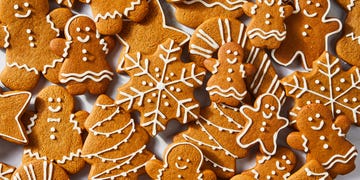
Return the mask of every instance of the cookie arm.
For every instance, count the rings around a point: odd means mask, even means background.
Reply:
[[[67,51],[69,47],[67,47],[67,40],[66,40],[62,38],[57,38],[52,40],[51,40],[50,44],[50,48],[53,52],[55,54],[62,57],[66,58],[68,54]]]
[[[306,151],[306,142],[305,144],[303,137],[302,139],[302,134],[299,132],[294,132],[290,133],[287,137],[287,142],[289,146],[295,149],[299,150]]]
[[[252,64],[244,64],[245,73],[246,77],[253,76],[251,75],[255,74],[256,70],[256,67]]]
[[[291,16],[293,14],[294,8],[290,5],[286,5],[282,6],[283,8],[284,16],[287,17]]]
[[[203,173],[203,179],[206,180],[216,180],[217,178],[214,172],[210,170],[204,170]]]
[[[63,31],[65,27],[67,22],[73,15],[73,14],[70,9],[66,8],[57,8],[48,14],[47,18],[47,22],[51,24],[51,28],[56,31]]]
[[[79,111],[75,113],[75,118],[74,118],[77,122],[78,120],[79,126],[82,130],[85,130],[85,122],[87,118],[89,115],[89,113],[85,111]]]
[[[214,74],[217,69],[218,64],[219,66],[219,61],[217,59],[213,58],[207,58],[209,59],[205,59],[203,63],[205,68],[209,71],[213,73]]]
[[[109,53],[113,50],[116,45],[116,43],[115,39],[111,36],[106,36],[103,38],[107,44],[107,47],[109,50],[108,54]]]
[[[35,122],[37,118],[37,114],[34,112],[30,111],[26,111],[21,117],[21,120],[24,126],[24,128],[26,132],[26,134],[31,134],[32,130],[32,129],[35,125]]]
[[[6,48],[9,47],[10,43],[9,41],[10,35],[10,34],[6,25],[1,23],[0,24],[0,47]]]
[[[244,7],[242,7],[245,14],[250,17],[256,14],[256,8],[252,8],[256,6],[257,6],[257,5],[251,2],[247,2],[242,6]]]
[[[154,159],[149,161],[148,161],[145,166],[145,169],[148,175],[153,179],[157,179],[157,175],[159,174],[159,170],[163,168],[163,164],[160,160]]]
[[[350,128],[351,122],[351,120],[344,115],[341,115],[337,117],[333,125],[332,124],[332,129],[336,131],[338,131],[338,135],[342,135],[344,136],[346,135]]]

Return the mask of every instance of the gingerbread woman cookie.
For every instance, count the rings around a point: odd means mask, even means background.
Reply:
[[[136,121],[130,117],[130,113],[126,112],[117,105],[115,103],[111,98],[105,95],[100,95],[97,99],[93,108],[85,123],[85,128],[89,133],[85,141],[82,151],[82,155],[89,164],[91,164],[91,169],[89,175],[89,179],[137,179],[138,175],[145,173],[145,165],[147,161],[153,158],[153,154],[146,149],[149,140],[149,136],[145,130],[134,122]]]
[[[254,179],[288,179],[286,178],[290,176],[291,171],[295,168],[296,164],[296,156],[291,150],[281,146],[273,156],[268,156],[261,153],[256,154],[256,163],[255,167],[252,168],[243,172],[242,173],[231,178],[231,180]]]
[[[314,160],[309,160],[311,161],[306,162],[302,167],[289,177],[288,176],[287,180],[293,180],[304,179],[306,178],[308,180],[332,180],[331,176],[329,174],[318,161]]]
[[[244,79],[249,76],[250,76],[256,72],[254,65],[250,64],[243,64],[243,59],[244,53],[242,47],[238,44],[234,42],[230,42],[221,46],[218,52],[218,59],[211,58],[204,61],[204,67],[208,70],[213,74],[209,80],[207,84],[206,90],[209,91],[210,98],[213,102],[220,103],[224,103],[231,106],[235,106],[239,105],[247,94],[246,85]],[[223,79],[226,78],[226,81]]]
[[[310,104],[302,108],[298,114],[296,125],[298,132],[293,132],[288,135],[287,142],[292,148],[306,152],[306,161],[317,160],[329,173],[333,178],[340,174],[346,174],[355,169],[355,159],[358,154],[355,146],[353,145],[345,138],[346,134],[350,128],[351,121],[346,116],[342,115],[338,116],[333,122],[333,117],[331,111],[325,106],[321,104]]]
[[[20,180],[24,179],[31,180],[41,179],[48,180],[69,180],[69,178],[66,172],[59,166],[53,163],[48,161],[39,160],[35,160],[30,162],[22,164],[17,170],[13,173],[12,180]]]
[[[232,18],[237,18],[243,16],[243,8],[242,10],[243,4],[247,1],[243,0],[237,0],[233,1],[225,0],[166,0],[170,3],[175,7],[175,16],[177,21],[191,28],[195,28],[208,19],[215,17]]]
[[[130,81],[118,89],[117,103],[124,109],[133,111],[137,110],[141,112],[140,124],[147,130],[150,135],[154,136],[160,131],[165,130],[167,122],[171,119],[175,119],[184,124],[196,120],[200,112],[200,106],[196,99],[194,99],[194,90],[202,85],[202,82],[205,75],[205,69],[196,66],[194,63],[183,63],[180,58],[182,50],[174,41],[170,39],[158,46],[158,50],[152,55],[142,55],[141,53],[125,55],[125,59],[124,68],[131,77]]]
[[[10,180],[12,175],[16,169],[16,168],[11,166],[4,163],[0,163],[0,179],[5,180]]]
[[[360,61],[359,63],[360,55],[360,24],[359,20],[360,8],[360,2],[355,0],[337,0],[343,7],[348,13],[345,22],[344,29],[344,33],[342,38],[340,38],[336,45],[336,51],[338,56],[342,59],[349,63],[358,67],[360,67]]]
[[[96,28],[94,21],[90,18],[84,15],[76,15],[68,21],[65,27],[65,31],[66,39],[61,39],[59,38],[52,40],[50,45],[52,50],[58,55],[66,58],[60,70],[59,78],[61,83],[65,83],[68,91],[72,94],[78,95],[79,94],[84,94],[87,90],[92,94],[98,94],[105,93],[108,85],[112,79],[113,73],[106,59],[106,56],[115,45],[115,41],[109,36],[102,38],[101,37]]]
[[[74,104],[74,98],[63,87],[57,86],[50,86],[43,89],[38,95],[35,102],[36,111],[30,119],[26,119],[27,125],[27,129],[29,140],[29,144],[24,147],[23,163],[29,162],[35,160],[45,160],[54,162],[63,168],[69,173],[73,174],[79,171],[84,167],[85,163],[81,156],[82,140],[81,133],[82,131],[79,124],[83,124],[88,114],[86,111],[79,111],[73,114]]]
[[[109,35],[113,35],[118,33],[122,30],[123,24],[123,20],[125,17],[130,20],[134,22],[139,22],[144,19],[147,15],[149,9],[151,9],[148,4],[147,0],[88,0],[79,0],[80,2],[89,4],[91,8],[95,23],[97,28],[101,34]]]
[[[267,155],[274,155],[277,150],[277,144],[276,142],[279,131],[287,127],[289,123],[288,119],[280,116],[280,112],[281,104],[278,98],[271,94],[263,94],[257,98],[253,108],[252,106],[246,105],[241,106],[240,111],[245,117],[247,122],[246,123],[243,130],[242,129],[237,138],[237,142],[240,147],[245,148],[249,148],[258,143],[260,144],[260,150]]]
[[[325,51],[329,51],[328,42],[329,36],[340,32],[342,28],[342,24],[338,18],[327,18],[328,13],[331,8],[330,0],[295,0],[295,6],[296,8],[294,14],[285,20],[287,33],[286,37],[279,48],[272,51],[271,54],[274,60],[281,65],[287,66],[298,59],[302,62],[303,67],[307,70],[311,70],[314,61]]]
[[[181,142],[183,143],[178,143],[170,144],[167,148],[163,156],[163,162],[159,160],[154,159],[149,161],[148,162],[145,167],[148,174],[151,178],[156,179],[196,179],[213,180],[217,179],[215,173],[210,170],[203,170],[202,167],[203,159],[203,155],[200,149],[194,145],[186,142]]]
[[[1,82],[8,88],[16,90],[30,90],[35,87],[40,77],[40,74],[43,74],[45,78],[54,83],[59,83],[58,74],[62,63],[64,59],[54,54],[49,47],[50,41],[60,35],[60,30],[64,28],[66,22],[72,15],[71,11],[66,8],[59,8],[54,10],[48,14],[49,8],[48,0],[29,0],[25,1],[19,0],[5,0],[0,2],[0,22],[2,27],[0,31],[0,38],[4,43],[2,47],[6,48],[6,65],[0,76]]]
[[[281,43],[286,37],[286,26],[284,23],[285,18],[286,18],[292,14],[293,9],[291,5],[287,5],[282,2],[282,0],[269,0],[257,0],[255,4],[251,2],[248,2],[244,4],[243,8],[246,15],[252,18],[246,31],[248,38],[249,36],[250,41],[255,47],[271,49],[275,49],[279,47]]]

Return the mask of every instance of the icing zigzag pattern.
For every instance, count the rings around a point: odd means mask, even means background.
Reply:
[[[352,41],[357,41],[360,46],[360,36],[355,36],[355,33],[353,32],[350,33],[345,36],[351,38]]]
[[[124,12],[122,13],[126,16],[128,16],[129,11],[133,11],[134,10],[136,5],[140,5],[141,4],[141,0],[136,0],[138,1],[132,1],[130,7],[125,8]]]

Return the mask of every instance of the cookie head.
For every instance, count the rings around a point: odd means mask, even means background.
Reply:
[[[326,12],[328,8],[328,1],[326,0],[303,0],[299,2],[300,9],[302,9],[302,13],[306,16],[310,18],[321,18]]]
[[[262,101],[263,103],[260,103],[260,108],[262,111],[263,117],[267,119],[273,118],[272,117],[277,115],[279,111],[280,103],[276,97],[271,95],[266,95],[268,96],[264,96]],[[265,101],[267,103],[264,103]]]
[[[241,63],[243,59],[244,53],[242,47],[238,44],[234,42],[228,42],[230,43],[226,43],[220,47],[218,54],[218,58],[221,64],[222,63],[226,63],[233,64],[239,62]]]
[[[55,115],[61,115],[65,113],[71,113],[74,107],[74,100],[72,96],[67,92],[67,90],[62,87],[58,86],[49,86],[41,91],[38,96],[36,100],[36,108],[38,112],[44,112]]]
[[[200,150],[195,146],[189,143],[178,143],[171,147],[169,151],[168,152],[167,158],[164,162],[168,163],[168,168],[186,172],[190,171],[195,170],[199,171],[200,168],[202,163],[203,158]]]
[[[67,24],[65,28],[65,32],[66,38],[73,41],[77,41],[82,43],[86,43],[90,41],[92,38],[96,38],[97,37],[97,33],[96,26],[93,20],[88,17],[84,15],[77,15],[70,19]]]
[[[25,19],[31,18],[31,17],[40,15],[44,16],[48,13],[49,9],[48,5],[48,1],[42,0],[37,1],[25,0],[15,0],[13,1],[4,1],[0,2],[0,10],[2,18],[3,19],[10,18],[16,18],[16,20]]]
[[[332,124],[332,116],[331,111],[328,110],[324,105],[320,104],[309,104],[311,105],[304,106],[299,112],[296,125],[300,131],[306,131],[311,132],[325,130],[326,128],[330,128],[332,127],[327,127]]]

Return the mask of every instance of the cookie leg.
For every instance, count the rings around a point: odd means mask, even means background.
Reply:
[[[105,79],[99,82],[91,81],[90,80],[87,84],[87,90],[88,88],[89,93],[94,94],[96,95],[105,93],[110,82],[108,79]]]
[[[78,95],[86,93],[87,89],[87,86],[82,83],[74,82],[69,82],[66,86],[66,88],[70,94],[74,95]]]
[[[355,162],[356,156],[349,161],[344,164],[345,163],[337,163],[329,170],[328,171],[331,177],[334,178],[338,175],[343,175],[347,174],[355,169]]]
[[[53,64],[47,65],[45,65],[43,70],[42,71],[43,76],[48,80],[53,83],[57,84],[60,83],[59,78],[60,70],[62,66],[64,59],[62,58],[58,58],[60,59],[55,59],[53,62]]]
[[[96,26],[99,32],[100,33],[105,35],[109,35],[116,34],[120,32],[122,28],[122,18],[118,16],[115,16],[117,17],[113,19],[111,18],[105,19],[105,20],[100,18],[98,22],[97,21]]]
[[[7,64],[3,71],[1,72],[0,77],[1,82],[8,88],[14,90],[30,90],[34,88],[37,84],[39,79],[39,73],[36,69],[27,67],[26,65],[20,66],[16,63],[11,63],[13,64]]]
[[[55,162],[70,174],[74,174],[80,171],[85,165],[85,160],[83,158],[77,157],[75,157],[70,160],[61,161],[57,161]]]
[[[149,7],[147,1],[148,0],[141,0],[140,4],[137,4],[134,8],[134,10],[130,11],[128,11],[128,14],[126,16],[131,20],[136,22],[140,22],[143,18],[145,18],[148,12]],[[131,8],[129,7],[128,7],[126,8]],[[132,4],[131,6],[133,6]]]

